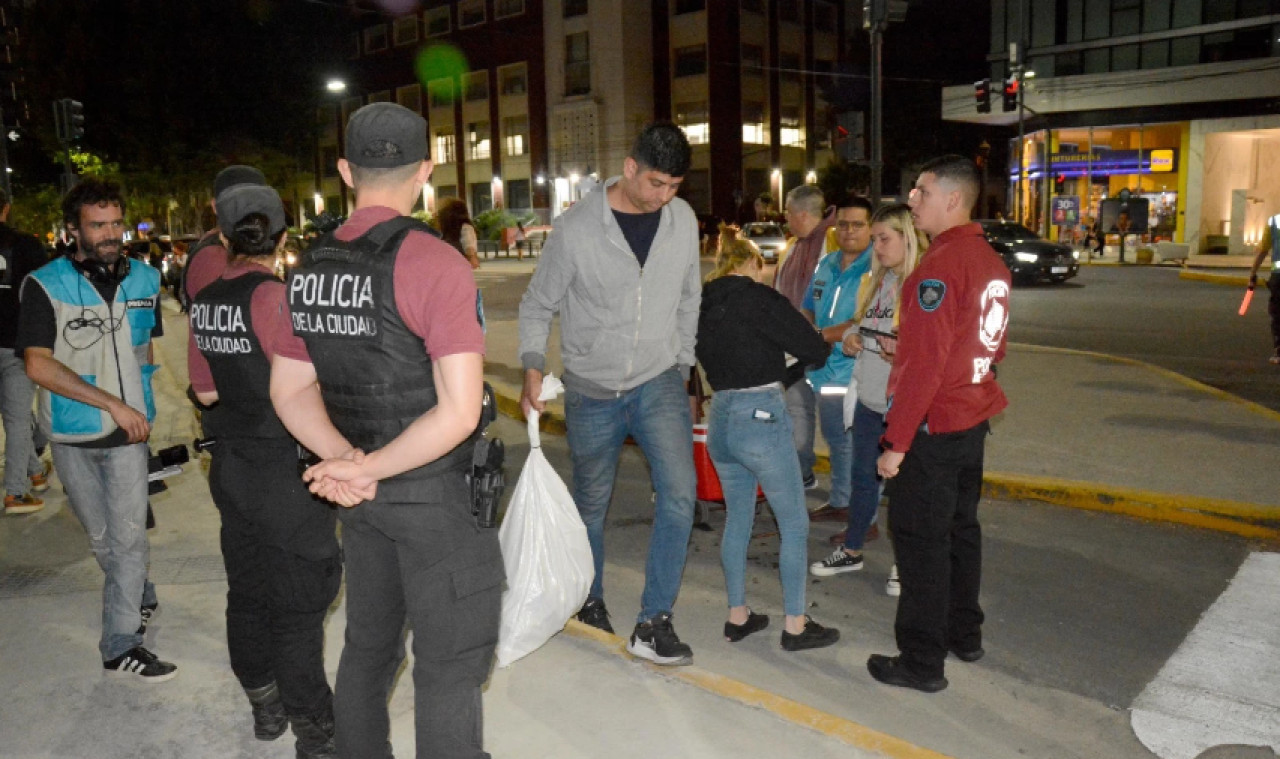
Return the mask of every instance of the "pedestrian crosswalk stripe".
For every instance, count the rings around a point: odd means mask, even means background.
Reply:
[[[1211,747],[1230,744],[1268,747],[1280,753],[1280,623],[1280,553],[1252,553],[1243,562],[1234,579],[1134,703],[1130,721],[1135,734],[1147,748],[1164,759],[1193,759]]]

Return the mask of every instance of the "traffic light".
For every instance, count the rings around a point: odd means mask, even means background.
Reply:
[[[1004,83],[1003,96],[1003,111],[1008,112],[1017,110],[1018,106],[1020,82],[1019,77],[1017,73],[1012,73],[1006,79]]]
[[[991,84],[990,79],[983,79],[975,82],[974,84],[976,107],[978,113],[990,113],[991,109]]]
[[[84,121],[83,106],[81,102],[69,98],[65,98],[54,101],[55,131],[57,140],[62,143],[68,143],[84,137]]]
[[[881,28],[890,23],[899,23],[905,20],[908,8],[908,0],[863,0],[863,29]]]

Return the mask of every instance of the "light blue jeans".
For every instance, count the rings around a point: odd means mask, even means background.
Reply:
[[[24,361],[16,357],[13,349],[0,349],[0,414],[3,418],[3,426],[5,434],[5,495],[22,496],[30,490],[29,476],[43,471],[43,467],[35,454],[35,446],[33,442],[33,413],[34,385],[26,375]]]
[[[832,507],[843,509],[849,507],[851,496],[851,468],[853,464],[853,432],[845,428],[843,420],[843,406],[846,387],[827,385],[816,389],[819,426],[828,447],[831,476],[831,484],[828,501]]]
[[[813,476],[813,469],[816,459],[814,448],[815,436],[815,399],[813,390],[807,380],[801,378],[785,390],[785,401],[792,428],[792,442],[796,452],[803,480]]]
[[[713,395],[709,420],[708,449],[723,488],[727,513],[721,552],[729,608],[745,605],[745,567],[755,514],[757,483],[762,488],[776,519],[781,535],[779,568],[782,582],[785,614],[795,616],[804,615],[808,532],[809,524],[798,458],[789,454],[792,426],[782,391],[773,388],[748,391],[720,391]]]
[[[142,644],[140,606],[157,603],[155,589],[148,579],[149,544],[146,531],[148,447],[145,443],[96,449],[52,443],[52,454],[71,507],[88,535],[92,552],[105,575],[100,650],[104,662],[113,659]]]
[[[645,585],[637,622],[646,622],[660,613],[672,611],[680,587],[694,515],[696,482],[692,450],[692,422],[684,378],[675,366],[643,384],[615,398],[597,400],[569,390],[565,397],[567,437],[573,464],[573,496],[586,527],[594,561],[595,575],[589,597],[603,599],[604,523],[612,495],[622,445],[629,434],[637,442],[649,464],[656,499],[654,520],[645,570]]]

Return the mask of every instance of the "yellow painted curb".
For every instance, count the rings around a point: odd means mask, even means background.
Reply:
[[[1271,542],[1280,542],[1280,509],[1256,504],[1181,495],[1174,495],[1114,486],[1044,477],[1034,477],[988,471],[984,476],[984,496],[1012,500],[1035,500],[1079,509],[1111,513],[1208,529]]]
[[[646,663],[646,667],[655,672],[748,707],[762,709],[788,722],[810,729],[859,749],[873,752],[888,759],[952,759],[946,755],[910,743],[843,718],[777,695],[740,681],[695,667],[667,667]],[[604,644],[616,655],[632,661],[639,661],[625,652],[623,638],[570,619],[564,632],[576,637]]]
[[[1247,287],[1249,283],[1249,277],[1230,274],[1220,274],[1198,271],[1183,270],[1179,274],[1179,279],[1243,287]]]

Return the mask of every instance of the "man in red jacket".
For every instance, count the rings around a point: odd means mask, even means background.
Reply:
[[[909,200],[916,226],[933,240],[925,256],[903,286],[899,337],[889,384],[889,407],[878,472],[889,479],[890,523],[902,589],[894,628],[900,656],[871,655],[866,666],[873,677],[881,682],[935,693],[947,687],[943,665],[948,651],[966,663],[976,661],[984,654],[981,637],[982,611],[978,601],[981,569],[981,532],[976,513],[982,488],[984,444],[991,418],[1008,404],[992,369],[1004,356],[1011,274],[986,241],[980,226],[970,221],[970,210],[979,193],[979,172],[971,160],[958,156],[944,156],[925,164]]]

